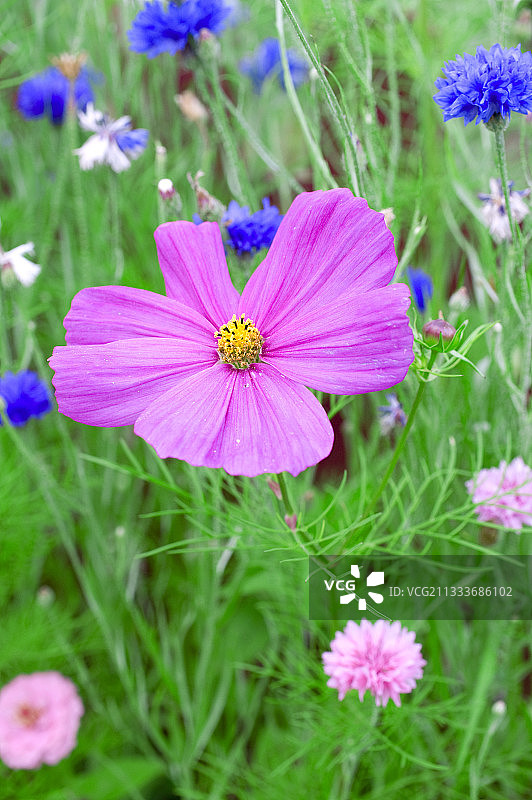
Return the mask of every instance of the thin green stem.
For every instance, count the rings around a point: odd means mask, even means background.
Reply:
[[[234,134],[226,114],[223,89],[220,84],[220,76],[216,57],[212,51],[207,53],[205,57],[198,55],[198,61],[202,69],[197,70],[196,77],[204,98],[212,113],[213,119],[224,153],[227,182],[232,193],[239,203],[251,203],[254,199],[254,193],[250,182],[242,165],[242,159],[237,150]]]
[[[79,238],[80,271],[84,278],[90,273],[90,242],[81,174],[81,170],[73,152],[77,146],[77,116],[74,106],[70,104],[66,122],[70,156],[68,162],[70,169],[74,211],[76,220],[77,234]]]
[[[294,512],[293,506],[290,498],[283,473],[279,473],[276,477],[279,484],[283,502],[285,509],[287,515],[292,515]]]
[[[421,380],[411,410],[401,436],[396,446],[394,453],[386,471],[373,497],[365,511],[366,516],[369,516],[375,508],[392,474],[404,448],[409,433],[411,429],[418,409],[421,403],[426,386],[427,381]],[[438,351],[432,350],[427,369],[430,373]]]
[[[504,133],[502,127],[498,127],[493,130],[495,138],[496,159],[503,192],[505,200],[505,205],[513,243],[517,243],[517,237],[515,225],[511,210],[508,183],[508,177]]]
[[[314,167],[319,176],[319,181],[324,183],[330,188],[336,188],[337,185],[325,160],[322,155],[321,150],[311,131],[307,122],[307,118],[302,108],[294,86],[288,63],[284,30],[283,11],[280,1],[276,0],[276,25],[279,38],[283,74],[286,92],[291,105],[300,125],[302,132],[307,144]]]
[[[4,369],[11,364],[8,332],[9,316],[6,307],[6,299],[4,296],[4,291],[0,282],[0,366]]]
[[[123,251],[121,245],[121,224],[119,204],[118,182],[118,177],[115,173],[110,171],[109,176],[109,195],[111,238],[111,250],[114,263],[114,280],[119,283],[123,275],[124,267],[124,260]]]
[[[314,52],[290,6],[288,0],[279,0],[287,17],[292,25],[308,57],[316,71],[321,84],[334,121],[342,137],[344,146],[348,152],[353,164],[353,170],[350,177],[354,194],[358,195],[360,191],[360,170],[356,148],[355,138],[353,134],[353,127],[345,109],[340,104],[329,82],[319,59]]]

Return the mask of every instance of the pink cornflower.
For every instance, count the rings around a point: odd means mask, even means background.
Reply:
[[[472,479],[466,482],[466,487],[474,502],[477,506],[476,511],[480,520],[495,522],[507,528],[520,532],[523,525],[532,526],[532,469],[526,465],[521,457],[516,457],[508,464],[504,461],[500,462],[499,466],[482,470]]]
[[[343,700],[347,691],[351,689],[357,689],[361,702],[368,688],[374,697],[377,706],[385,706],[391,697],[396,706],[401,706],[399,693],[410,693],[416,685],[416,680],[422,678],[425,661],[422,657],[420,644],[415,643],[415,633],[401,627],[400,621],[390,622],[380,619],[373,624],[364,618],[359,625],[352,621],[348,621],[344,632],[337,631],[331,645],[331,652],[323,652],[324,671],[330,678],[327,685],[338,690],[339,700]]]
[[[50,671],[19,675],[0,690],[0,759],[11,769],[35,769],[45,764],[54,765],[70,753],[76,745],[76,736],[84,709],[74,684],[58,672]]]
[[[300,194],[283,219],[267,255],[248,282],[240,296],[231,283],[219,228],[215,223],[169,222],[158,227],[155,236],[167,297],[134,288],[106,287],[83,289],[75,298],[65,320],[67,347],[56,347],[50,360],[60,412],[80,422],[103,427],[134,424],[135,433],[152,445],[161,458],[174,457],[198,466],[223,467],[228,473],[250,476],[288,471],[294,475],[325,458],[332,448],[333,431],[325,411],[307,387],[336,394],[355,394],[388,388],[403,379],[413,358],[413,336],[408,323],[409,289],[403,284],[390,285],[397,263],[392,237],[382,216],[346,189]]]

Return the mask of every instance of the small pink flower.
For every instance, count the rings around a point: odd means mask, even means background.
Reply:
[[[70,753],[76,745],[76,736],[84,709],[74,684],[58,672],[51,671],[19,675],[0,690],[0,757],[9,768],[16,769],[35,769],[45,764],[54,765]]]
[[[467,481],[465,485],[474,503],[478,504],[476,510],[480,520],[494,522],[519,533],[523,525],[532,525],[532,469],[526,465],[521,457],[517,457],[508,464],[504,461],[500,462],[499,467],[481,470],[472,480]]]
[[[421,678],[426,661],[422,657],[420,644],[415,643],[415,633],[401,627],[400,621],[390,622],[380,619],[373,624],[364,618],[359,625],[352,621],[348,621],[344,632],[337,632],[331,644],[331,652],[323,653],[324,670],[327,675],[331,676],[327,685],[338,690],[340,701],[344,698],[347,691],[351,689],[358,690],[361,702],[367,689],[374,695],[377,706],[385,706],[391,697],[396,706],[401,706],[399,693],[410,693],[416,684],[416,680]]]

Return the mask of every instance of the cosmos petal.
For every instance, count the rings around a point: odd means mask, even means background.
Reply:
[[[148,405],[176,384],[182,375],[199,371],[217,358],[215,349],[175,339],[165,338],[143,337],[102,344],[56,347],[49,362],[55,373],[53,381],[60,412],[76,421],[91,425],[110,427],[132,424]]]
[[[386,226],[383,215],[370,209],[364,199],[354,197],[348,188],[300,194],[296,197],[281,223],[267,256],[251,277],[243,291],[238,311],[251,317],[263,336],[266,336],[292,315],[303,316],[313,309],[322,310],[342,293],[354,288],[362,292],[387,285],[392,278],[397,265],[392,235]]]
[[[327,306],[320,315],[314,309],[303,316],[295,316],[269,336],[263,349],[262,359],[276,368],[285,376],[318,390],[339,394],[355,394],[386,389],[403,380],[413,359],[413,336],[406,313],[410,303],[409,288],[403,284],[395,284],[364,293],[348,292]]]
[[[287,471],[295,475],[326,457],[331,450],[333,439],[332,427],[324,410],[311,392],[283,376],[266,364],[257,364],[249,370],[241,370],[219,363],[214,366],[184,377],[178,384],[152,403],[135,423],[135,432],[151,444],[161,458],[173,457],[185,460],[190,464],[224,468],[230,474],[252,476],[264,473]]]
[[[156,228],[155,235],[159,261],[164,277],[167,295],[192,308],[209,320],[217,329],[231,318],[237,307],[239,295],[232,285],[228,270],[219,226],[213,222],[207,222],[197,225],[187,221],[165,223]]]
[[[135,288],[111,286],[82,289],[75,297],[64,322],[66,330],[66,340],[69,345],[103,344],[121,339],[141,337],[175,337],[202,345],[214,344],[215,328],[198,313],[176,301],[159,294]]]

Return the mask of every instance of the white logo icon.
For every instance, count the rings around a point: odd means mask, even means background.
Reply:
[[[368,576],[366,580],[366,585],[369,587],[381,586],[384,582],[384,571],[372,571]],[[345,605],[349,604],[356,598],[356,594],[353,592],[351,593],[340,596],[340,604]],[[384,598],[382,594],[375,592],[369,591],[368,595],[375,603],[380,604],[383,602]],[[358,565],[351,565],[351,575],[358,580],[360,577],[360,571]],[[366,610],[366,600],[361,597],[358,601],[358,608],[361,612]]]

